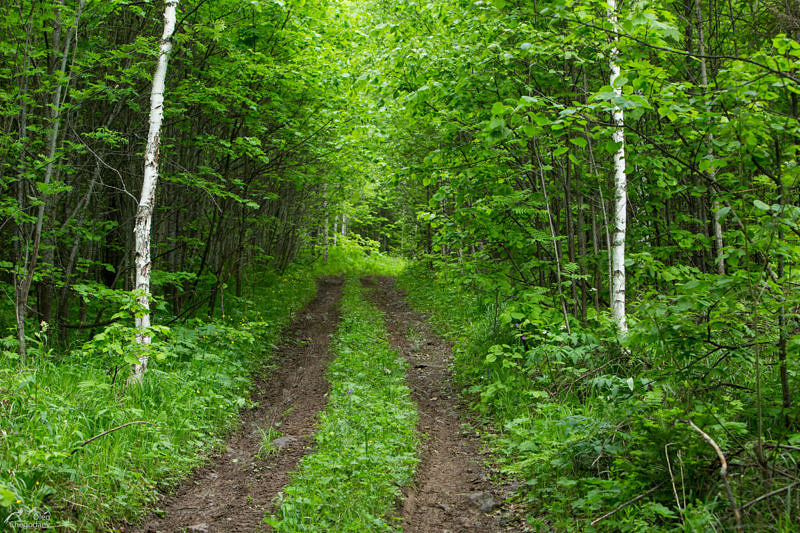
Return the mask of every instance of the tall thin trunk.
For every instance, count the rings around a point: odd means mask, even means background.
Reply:
[[[324,214],[325,218],[324,227],[324,262],[327,263],[329,254],[329,220],[330,218],[329,214],[328,189],[328,185],[326,181],[323,185],[324,203]]]
[[[561,274],[561,261],[560,263],[561,252],[558,243],[557,237],[551,212],[551,208],[547,193],[543,165],[537,149],[535,152],[539,168],[539,174],[541,181],[542,188],[548,219],[550,232],[553,244],[553,251],[556,265],[556,269],[558,294],[565,323],[566,331],[571,333],[568,313],[566,299],[563,293]]]
[[[716,252],[716,263],[718,274],[725,275],[725,268],[723,244],[722,227],[718,213],[720,208],[715,186],[716,176],[716,171],[712,165],[706,173],[709,184],[709,190],[712,196],[713,224],[713,229]],[[700,2],[702,0],[695,0],[694,4],[698,34],[698,43],[700,59],[701,86],[704,97],[708,91],[708,79],[702,13]],[[706,136],[706,146],[708,159],[713,161],[714,157],[713,144],[713,134],[709,133]],[[707,103],[707,112],[709,106]]]
[[[612,273],[611,304],[613,317],[620,333],[624,336],[628,329],[626,317],[626,296],[625,245],[627,221],[626,205],[627,201],[627,183],[625,153],[624,114],[623,110],[615,104],[613,110],[613,120],[615,129],[611,139],[620,146],[614,155],[615,185],[614,212],[614,228],[612,256]],[[615,35],[609,61],[610,71],[610,83],[616,96],[622,97],[622,88],[614,85],[620,76],[620,68],[617,62],[617,58],[619,54],[616,44],[618,39]],[[610,24],[616,33],[618,24],[616,0],[607,0]]]
[[[67,73],[68,61],[73,40],[76,36],[79,20],[85,5],[85,0],[80,0],[73,24],[61,50],[61,27],[62,21],[60,11],[56,10],[53,34],[55,57],[62,56],[58,72],[58,80],[51,96],[51,106],[50,129],[47,139],[47,162],[43,179],[44,187],[37,210],[36,221],[32,233],[30,247],[26,244],[24,267],[15,274],[15,304],[20,356],[25,361],[27,354],[25,338],[25,320],[27,316],[29,294],[37,265],[48,196],[45,188],[51,183],[55,167],[55,157],[60,127],[63,97],[70,82],[71,73]],[[21,208],[24,196],[20,193],[21,187],[17,188]],[[26,125],[21,123],[21,133],[25,133]],[[22,76],[27,77],[25,71]]]
[[[176,11],[179,0],[165,0],[164,21],[164,28],[161,40],[157,67],[153,79],[149,120],[149,129],[144,158],[144,176],[141,194],[135,219],[134,235],[135,241],[135,287],[140,293],[136,300],[142,308],[135,318],[136,328],[140,330],[137,334],[136,342],[144,348],[138,364],[134,365],[131,381],[141,381],[148,362],[147,348],[151,342],[151,338],[147,331],[150,326],[150,303],[149,299],[151,266],[150,249],[150,233],[158,175],[158,164],[161,128],[163,117],[164,89],[169,57],[172,47],[172,38],[176,23]]]

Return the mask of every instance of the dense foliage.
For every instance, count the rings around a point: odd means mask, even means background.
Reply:
[[[448,2],[382,6],[388,23],[380,37],[389,42],[380,68],[392,73],[392,112],[383,123],[393,150],[397,179],[421,224],[416,248],[425,251],[443,292],[435,302],[449,327],[468,330],[459,369],[482,410],[496,419],[507,470],[527,480],[533,521],[541,526],[570,529],[622,506],[595,526],[609,531],[685,527],[690,530],[754,527],[789,530],[797,520],[798,368],[798,168],[798,9],[795,3],[636,2],[620,7],[618,26],[610,24],[606,2]],[[624,109],[628,174],[627,292],[630,332],[623,336],[608,313],[613,220],[613,106]],[[609,59],[616,47],[623,77],[609,87]],[[718,445],[729,469],[720,477],[720,456],[698,430],[702,430]],[[431,298],[428,286],[415,290]]]
[[[798,404],[800,209],[797,157],[800,135],[800,5],[794,0],[708,2],[704,0],[609,3],[597,0],[439,0],[427,3],[341,0],[186,0],[181,2],[167,83],[153,239],[156,359],[177,366],[170,344],[178,331],[193,336],[206,325],[175,326],[201,313],[220,314],[232,295],[244,295],[248,268],[280,273],[293,261],[328,255],[328,245],[362,246],[420,258],[408,286],[461,341],[457,373],[480,411],[492,422],[506,471],[527,481],[520,493],[540,529],[671,530],[766,528],[790,530],[800,511],[800,411]],[[41,375],[54,383],[111,382],[94,373],[132,363],[133,269],[133,219],[142,171],[148,89],[157,52],[161,1],[14,0],[0,5],[0,236],[9,244],[0,251],[2,352],[7,410],[31,387],[26,376]],[[627,333],[609,312],[619,239],[625,243]],[[3,510],[28,489],[6,480],[0,487]],[[627,235],[616,225],[618,198],[627,206]],[[10,434],[3,437],[7,462],[17,455]],[[621,167],[628,173],[627,192],[615,180]],[[53,428],[54,440],[78,438]],[[622,70],[612,83],[612,64]]]
[[[153,229],[153,293],[176,315],[190,315],[202,306],[214,310],[222,287],[230,281],[240,287],[242,273],[252,264],[282,270],[310,243],[319,243],[326,197],[331,199],[331,215],[344,191],[337,176],[341,163],[328,155],[346,144],[338,133],[348,122],[337,122],[336,107],[343,101],[329,88],[337,62],[318,44],[326,7],[310,1],[294,7],[271,1],[191,1],[182,1],[168,73],[159,157],[161,173]],[[150,84],[160,32],[160,2],[18,1],[3,3],[0,73],[0,182],[3,249],[0,253],[0,281],[29,318],[28,331],[46,321],[51,337],[66,342],[70,334],[105,325],[118,310],[105,289],[133,289],[133,223],[141,184]]]

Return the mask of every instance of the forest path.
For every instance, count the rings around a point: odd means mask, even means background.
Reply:
[[[315,299],[297,316],[284,335],[285,340],[276,352],[274,362],[277,367],[257,382],[251,399],[257,403],[256,407],[242,413],[240,426],[227,441],[225,449],[181,484],[174,493],[163,498],[156,506],[164,512],[149,517],[139,532],[148,533],[164,532],[229,533],[266,531],[267,527],[263,520],[275,497],[287,483],[289,473],[295,470],[299,460],[309,452],[319,413],[327,403],[328,382],[323,378],[330,359],[329,344],[339,322],[338,303],[342,294],[343,279],[339,276],[320,280]],[[282,437],[278,452],[264,459],[258,456],[263,439],[259,429],[266,431],[277,423]]]
[[[404,489],[404,498],[401,504],[402,527],[405,533],[433,533],[526,531],[513,505],[504,502],[510,491],[510,487],[496,487],[489,478],[489,469],[484,465],[480,440],[461,418],[457,391],[452,381],[450,366],[452,355],[451,346],[437,335],[422,315],[411,310],[397,287],[393,278],[372,276],[362,278],[362,284],[371,290],[368,296],[384,314],[391,341],[409,363],[408,380],[419,415],[418,430],[423,437],[419,463],[413,486]]]

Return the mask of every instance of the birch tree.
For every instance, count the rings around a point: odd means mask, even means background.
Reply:
[[[148,332],[150,325],[150,303],[149,299],[151,266],[150,243],[150,233],[158,176],[158,165],[161,125],[162,127],[165,83],[169,57],[172,47],[172,38],[176,23],[176,12],[179,0],[165,0],[164,29],[160,44],[159,57],[152,85],[150,104],[149,129],[144,159],[144,178],[135,221],[134,233],[135,245],[135,288],[138,292],[137,301],[140,307],[136,315],[135,324],[138,331],[136,341],[143,348],[138,364],[134,365],[131,381],[141,381],[148,363],[147,347],[151,344],[151,338]]]
[[[620,333],[624,335],[627,331],[625,285],[626,287],[625,256],[625,246],[627,219],[626,207],[627,201],[627,183],[625,153],[624,112],[615,101],[612,112],[614,128],[612,139],[618,146],[614,156],[614,185],[615,189],[614,202],[614,230],[612,246],[612,261],[611,292],[610,297],[613,317]],[[619,53],[616,44],[619,39],[616,35],[618,31],[617,0],[608,0],[608,17],[615,35],[612,40],[612,46],[609,63],[610,71],[610,83],[616,98],[620,98],[622,94],[622,87],[617,84],[620,74],[620,68],[617,60]]]

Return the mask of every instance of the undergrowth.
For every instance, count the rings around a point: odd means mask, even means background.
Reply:
[[[212,320],[192,319],[183,324],[160,329],[156,342],[160,361],[152,357],[142,386],[123,387],[130,370],[124,356],[132,343],[120,325],[113,325],[87,343],[63,353],[47,345],[46,336],[41,331],[33,340],[32,356],[23,367],[8,349],[0,359],[0,529],[37,520],[38,527],[85,532],[114,530],[127,520],[134,520],[144,506],[154,501],[159,489],[168,488],[201,462],[204,456],[236,424],[238,411],[249,406],[248,394],[254,371],[264,366],[284,324],[314,293],[314,273],[309,269],[287,273],[254,275],[248,280],[246,296],[238,298],[228,294]],[[91,440],[95,436],[124,424],[131,424]]]
[[[335,357],[326,375],[331,387],[328,407],[322,414],[315,440],[315,451],[303,459],[299,470],[285,489],[277,514],[266,519],[278,531],[292,532],[311,531],[389,531],[397,529],[392,518],[386,515],[392,511],[401,486],[411,478],[417,461],[415,454],[417,439],[415,434],[416,410],[405,382],[405,364],[387,341],[387,333],[380,311],[362,298],[363,291],[354,275],[347,280],[342,303],[342,321],[332,347]]]
[[[400,280],[413,306],[432,313],[434,322],[455,344],[455,375],[474,408],[486,417],[489,440],[503,471],[524,481],[518,497],[527,504],[529,523],[538,531],[735,531],[734,503],[741,514],[744,529],[783,532],[796,531],[799,505],[795,479],[798,468],[800,434],[785,431],[780,417],[786,416],[774,400],[780,392],[765,385],[778,379],[762,381],[763,404],[756,397],[758,375],[752,372],[751,358],[759,354],[736,348],[719,349],[703,347],[703,338],[721,345],[735,345],[740,324],[716,321],[719,333],[703,326],[700,317],[737,305],[736,295],[703,299],[680,295],[693,286],[679,287],[677,298],[641,301],[631,314],[632,326],[626,345],[621,347],[609,318],[598,314],[585,327],[572,322],[568,333],[558,306],[535,292],[502,296],[500,290],[476,292],[469,278],[442,270],[435,278],[418,265],[405,272]],[[719,456],[698,429],[713,439],[727,457],[730,496],[720,475]],[[756,430],[763,419],[764,435],[759,445]]]

